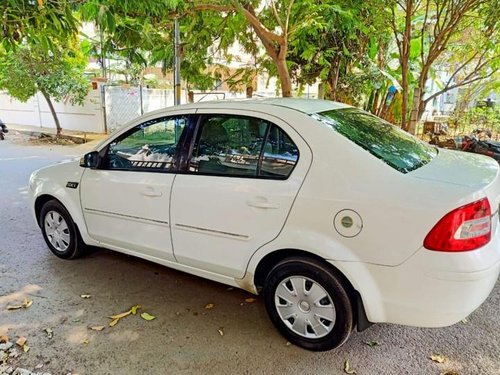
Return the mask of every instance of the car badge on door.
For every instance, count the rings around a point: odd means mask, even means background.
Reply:
[[[68,188],[75,189],[77,188],[79,183],[77,182],[73,182],[69,181],[68,183],[67,181],[66,187]]]

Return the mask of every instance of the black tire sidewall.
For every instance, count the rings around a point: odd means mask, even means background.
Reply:
[[[74,223],[69,214],[62,204],[57,201],[53,200],[46,203],[42,208],[40,212],[40,225],[44,239],[48,246],[51,251],[58,257],[64,259],[71,259],[77,257],[79,253],[79,244],[77,231]],[[58,213],[63,217],[67,224],[70,236],[70,242],[68,248],[63,252],[56,249],[54,247],[50,242],[47,236],[45,229],[45,217],[50,211],[54,211]]]
[[[289,259],[281,262],[271,270],[264,286],[264,299],[267,312],[271,320],[278,330],[292,343],[298,346],[309,350],[318,351],[324,351],[333,349],[342,345],[348,338],[354,326],[353,310],[346,286],[328,267],[314,260],[304,259]],[[276,287],[286,278],[291,276],[304,276],[314,281],[319,284],[327,291],[331,298],[335,307],[336,313],[336,318],[332,331],[322,338],[314,339],[305,338],[296,334],[287,327],[283,322],[276,309],[274,299]]]

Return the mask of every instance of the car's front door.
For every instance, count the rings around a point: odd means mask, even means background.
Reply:
[[[201,109],[196,112],[200,117],[191,157],[183,174],[178,174],[172,190],[171,209],[172,237],[175,257],[179,263],[232,277],[242,278],[248,261],[254,251],[277,236],[282,228],[311,162],[311,152],[304,140],[286,123],[272,116],[246,111],[217,111]]]
[[[183,114],[153,118],[141,123],[114,139],[106,148],[101,151],[102,159],[98,169],[87,169],[82,177],[81,186],[81,203],[89,235],[103,244],[111,247],[142,254],[151,257],[169,260],[173,260],[169,219],[169,205],[171,189],[177,167],[177,163],[192,115]]]

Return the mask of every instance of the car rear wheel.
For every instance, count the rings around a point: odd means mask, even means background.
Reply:
[[[342,280],[324,264],[317,260],[304,258],[288,258],[277,264],[269,273],[264,288],[264,296],[266,308],[272,322],[283,335],[292,343],[308,350],[321,351],[329,350],[341,346],[348,338],[354,326],[353,309],[348,293],[348,288]]]
[[[64,259],[72,259],[80,256],[83,252],[85,246],[80,236],[77,228],[64,206],[54,199],[44,204],[40,213],[40,224],[44,238],[50,250],[57,256]]]

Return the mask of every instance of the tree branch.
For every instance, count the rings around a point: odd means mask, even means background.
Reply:
[[[433,94],[424,100],[425,105],[426,104],[431,100],[453,89],[467,85],[477,81],[483,80],[488,78],[498,71],[498,69],[495,69],[491,71],[491,72],[484,76],[478,76],[472,79],[466,80],[444,88],[441,90]]]
[[[258,35],[262,35],[261,41],[263,38],[270,41],[273,41],[279,44],[282,44],[284,39],[282,36],[270,31],[255,15],[255,11],[252,6],[248,5],[246,7],[242,5],[237,1],[233,0],[232,2],[235,9],[243,13],[243,14],[252,27],[253,27]]]
[[[278,23],[278,24],[282,29],[285,32],[286,29],[280,17],[279,16],[276,6],[275,2],[274,0],[270,0],[271,5],[273,12],[274,15]]]
[[[424,44],[424,38],[427,21],[429,13],[429,7],[430,1],[426,1],[425,10],[424,20],[421,33],[421,51],[420,56],[421,54],[421,59],[422,67],[424,64],[424,49],[425,51]]]
[[[294,3],[294,0],[291,0],[287,9],[286,20],[285,24],[285,28],[284,32],[286,36],[288,32],[288,30],[290,17],[291,13],[291,9]]]

